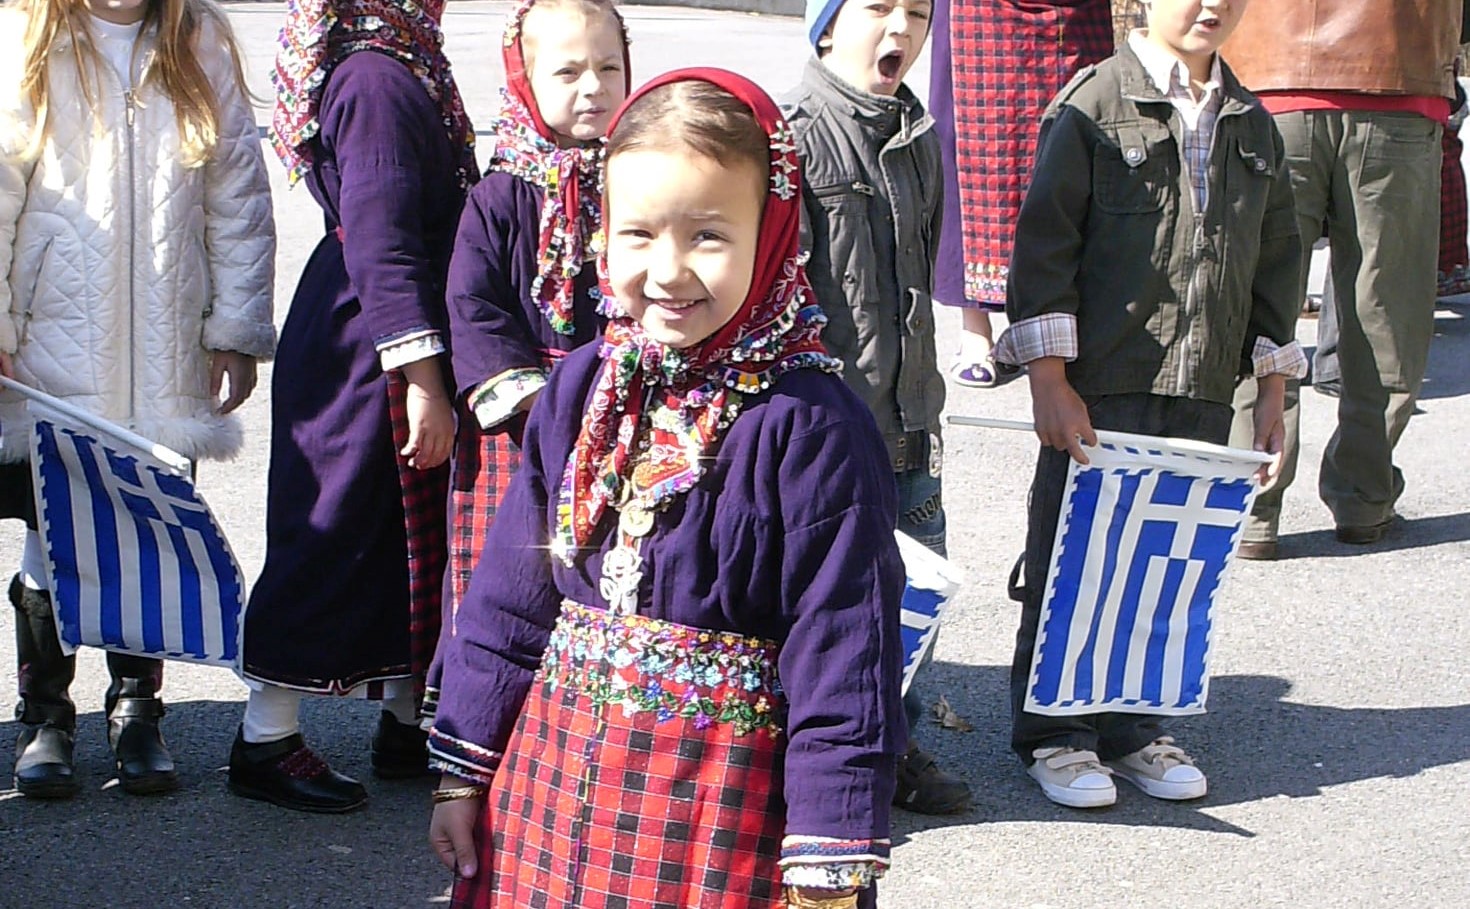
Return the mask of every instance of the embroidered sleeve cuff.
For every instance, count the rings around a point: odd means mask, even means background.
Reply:
[[[837,890],[868,888],[885,873],[889,865],[890,844],[889,840],[843,840],[834,838],[790,835],[783,840],[781,862],[783,884],[787,886]]]
[[[439,331],[428,330],[403,336],[378,345],[381,368],[385,371],[400,369],[406,365],[444,353],[445,347]]]
[[[1307,375],[1308,361],[1298,341],[1294,340],[1283,346],[1279,346],[1266,337],[1257,337],[1252,353],[1253,374],[1256,378],[1272,375],[1283,375],[1288,378],[1299,379]]]
[[[481,429],[488,430],[515,415],[526,398],[541,390],[548,383],[545,374],[539,369],[522,368],[509,370],[487,380],[471,392],[468,403]]]
[[[431,769],[444,773],[449,773],[471,782],[486,785],[491,783],[503,756],[500,752],[490,750],[445,734],[436,727],[431,729],[429,735],[429,764]]]
[[[1060,357],[1069,362],[1077,359],[1079,346],[1076,315],[1068,313],[1048,313],[1014,323],[1007,328],[995,348],[995,357],[1000,362],[1015,366],[1023,366],[1034,360],[1046,357]]]

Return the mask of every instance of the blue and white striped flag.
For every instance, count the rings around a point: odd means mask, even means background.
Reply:
[[[901,610],[901,638],[904,656],[902,691],[907,693],[916,672],[937,639],[937,633],[948,604],[962,583],[962,575],[953,564],[902,532],[895,532],[898,548],[905,565],[906,581]]]
[[[1107,441],[1087,450],[1091,465],[1072,464],[1055,540],[1024,710],[1049,716],[1119,712],[1167,715],[1202,714],[1207,699],[1214,599],[1238,545],[1241,526],[1251,510],[1262,454],[1202,444],[1133,436],[1145,445]]]
[[[63,646],[70,653],[83,644],[121,652],[232,667],[237,660],[244,586],[241,571],[211,512],[185,474],[124,440],[101,431],[94,419],[83,424],[33,398],[27,404],[36,423],[31,442],[31,464],[35,483],[37,512],[47,556],[47,568]]]

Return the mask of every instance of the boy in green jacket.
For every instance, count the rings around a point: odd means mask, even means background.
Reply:
[[[1267,111],[1242,87],[1216,53],[1246,8],[1246,0],[1146,0],[1148,28],[1135,32],[1115,56],[1080,73],[1058,96],[1044,117],[1033,181],[1020,211],[1009,278],[1007,312],[1011,325],[996,349],[1000,361],[1029,367],[1035,426],[1042,445],[1031,491],[1020,624],[1011,675],[1014,748],[1048,799],[1070,807],[1089,808],[1115,803],[1114,772],[1157,799],[1195,799],[1207,793],[1206,776],[1151,716],[1115,713],[1060,718],[1023,712],[1044,591],[1070,457],[1087,464],[1083,445],[1096,445],[1096,428],[1225,444],[1230,435],[1233,391],[1243,376],[1259,381],[1253,448],[1276,454],[1282,447],[1285,379],[1302,375],[1307,361],[1294,338],[1301,250],[1283,144]]]

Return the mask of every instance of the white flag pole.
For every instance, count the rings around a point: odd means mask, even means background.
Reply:
[[[88,412],[62,400],[7,377],[0,376],[0,387],[14,391],[85,426],[104,434],[117,438],[135,449],[147,453],[181,476],[189,476],[191,468],[190,460],[174,450],[150,440],[125,428]]]
[[[1267,453],[1216,445],[1191,439],[1164,438],[1116,431],[1096,430],[1098,441],[1128,447],[1148,447],[1163,443],[1177,450],[1216,456],[1227,456],[1238,460],[1260,464],[1270,463],[1275,456]],[[1035,426],[1031,422],[959,415],[949,415],[946,421],[952,425],[1026,432],[1035,432]]]

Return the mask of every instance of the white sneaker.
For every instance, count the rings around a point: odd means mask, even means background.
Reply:
[[[1164,736],[1141,749],[1109,764],[1116,773],[1151,797],[1168,800],[1189,800],[1202,797],[1207,794],[1207,779],[1188,754],[1175,745],[1172,737]]]
[[[1033,752],[1034,762],[1027,771],[1037,782],[1047,798],[1058,804],[1075,808],[1093,808],[1113,805],[1116,800],[1116,789],[1111,777],[1112,771],[1101,763],[1096,752],[1069,747],[1038,748]]]

